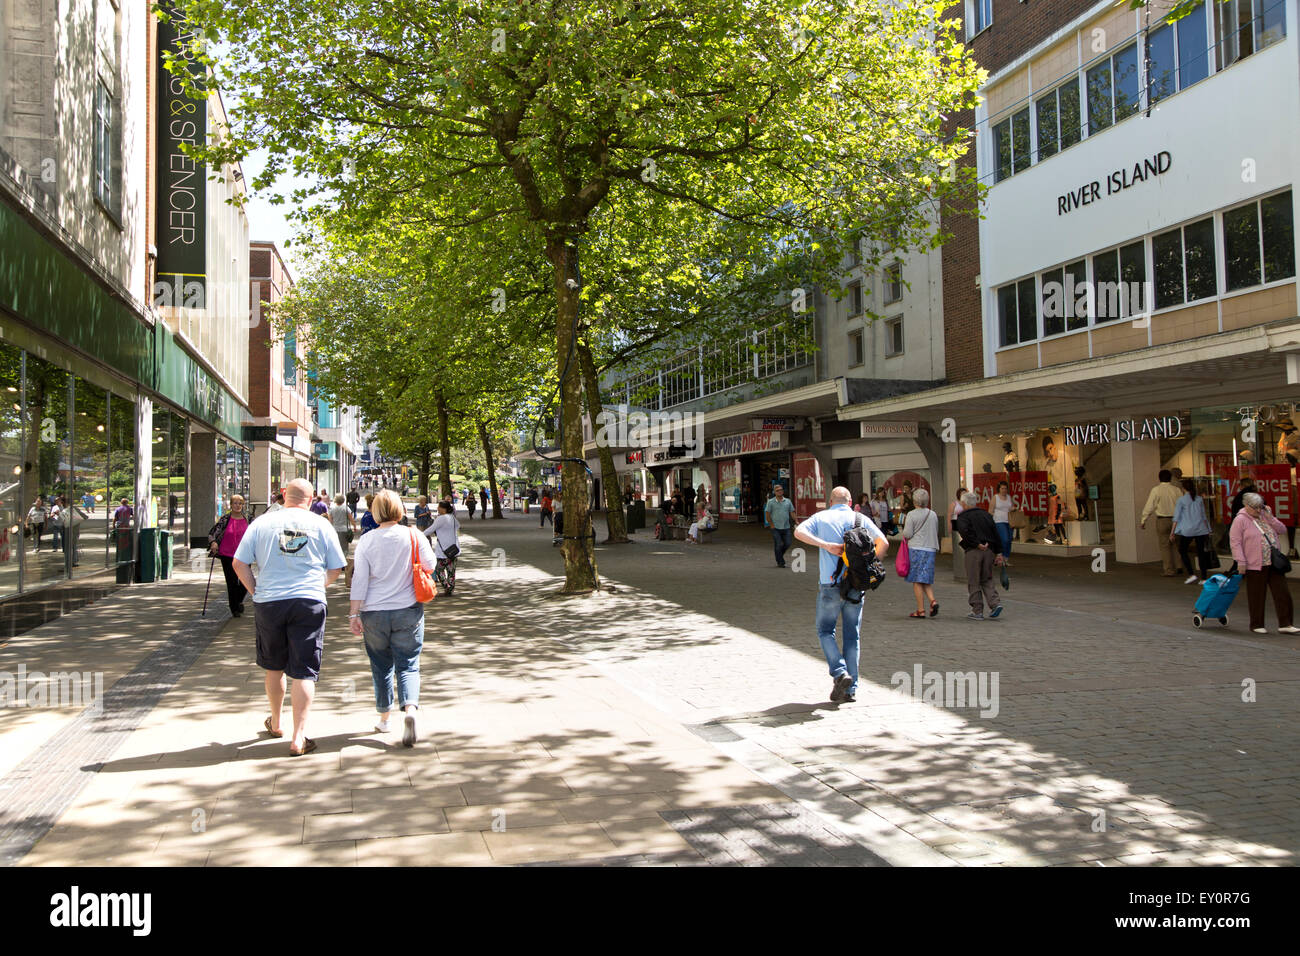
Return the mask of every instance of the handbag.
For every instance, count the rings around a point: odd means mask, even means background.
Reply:
[[[436,597],[436,591],[431,573],[422,568],[419,559],[418,544],[413,531],[411,541],[413,572],[413,582],[416,601],[421,604],[430,602]]]
[[[910,572],[910,551],[907,539],[905,537],[901,542],[896,558],[895,565],[896,574],[900,577],[904,577]]]
[[[1019,509],[1012,509],[1008,515],[1008,524],[1013,529],[1024,529],[1028,527],[1029,522],[1023,510]]]
[[[1271,567],[1273,571],[1283,574],[1289,573],[1292,569],[1292,563],[1285,553],[1278,549],[1275,544],[1270,543],[1270,547]]]

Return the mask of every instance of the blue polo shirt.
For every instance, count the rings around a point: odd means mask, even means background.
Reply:
[[[837,504],[810,517],[799,525],[816,537],[826,542],[840,542],[847,531],[854,526],[855,518],[859,519],[872,541],[887,539],[874,522],[864,514],[854,512],[848,504]],[[822,548],[818,548],[819,558],[819,584],[830,585],[837,567],[842,563],[841,559]]]

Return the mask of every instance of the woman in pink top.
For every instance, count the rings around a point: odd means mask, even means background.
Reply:
[[[245,499],[240,494],[232,495],[230,511],[221,517],[208,535],[209,550],[222,564],[227,586],[229,605],[232,617],[241,617],[247,591],[233,569],[233,557],[249,524],[245,512]]]
[[[1285,574],[1272,569],[1271,552],[1285,532],[1285,525],[1274,516],[1259,494],[1250,492],[1242,496],[1242,508],[1232,522],[1229,535],[1233,558],[1245,576],[1251,628],[1254,633],[1268,633],[1264,627],[1265,593],[1271,591],[1280,632],[1289,634],[1300,633],[1300,629],[1292,626],[1293,604]]]

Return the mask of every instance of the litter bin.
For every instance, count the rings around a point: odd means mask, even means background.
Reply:
[[[142,583],[151,583],[157,580],[159,563],[158,532],[156,528],[144,528],[139,531],[140,539],[138,574],[138,581]]]
[[[174,532],[159,530],[159,541],[159,579],[168,579],[172,576],[173,568],[173,550]]]
[[[645,516],[646,510],[644,501],[640,500],[635,500],[628,507],[627,511],[628,515],[627,526],[627,531],[632,532],[638,530],[642,530],[646,527],[645,520]]]
[[[116,544],[116,583],[123,584],[132,583],[134,566],[133,557],[133,531],[129,529],[118,529],[114,531]]]

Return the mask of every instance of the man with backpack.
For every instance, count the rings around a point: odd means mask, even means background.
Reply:
[[[834,683],[830,697],[831,702],[852,702],[856,699],[859,659],[859,633],[862,591],[852,585],[874,586],[861,580],[858,568],[874,559],[882,561],[889,551],[888,539],[869,518],[852,510],[852,494],[843,486],[831,490],[828,508],[815,514],[798,525],[793,533],[796,538],[819,549],[819,590],[816,605],[816,631]],[[846,565],[846,534],[852,531],[854,535]],[[842,645],[835,640],[836,619],[841,621]],[[863,545],[868,541],[872,550],[864,550]]]

